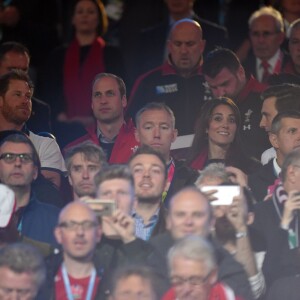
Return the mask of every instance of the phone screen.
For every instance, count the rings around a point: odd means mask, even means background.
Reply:
[[[205,186],[201,187],[201,191],[205,192],[213,190],[217,190],[216,191],[212,196],[218,200],[210,201],[211,205],[231,205],[233,200],[233,197],[238,196],[240,193],[240,186],[236,185],[232,185],[224,186],[221,185],[217,186]]]

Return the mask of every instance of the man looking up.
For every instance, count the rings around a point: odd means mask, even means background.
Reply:
[[[185,186],[193,184],[198,176],[198,172],[188,167],[181,161],[172,158],[171,153],[171,144],[176,140],[178,132],[175,126],[175,117],[173,111],[166,105],[162,103],[151,102],[142,108],[137,112],[135,121],[136,123],[136,127],[135,136],[137,141],[142,145],[147,145],[151,147],[162,154],[166,163],[168,172],[167,183],[163,195],[163,202],[167,208],[169,201],[173,194]]]
[[[98,146],[88,141],[77,145],[69,149],[68,150],[65,155],[65,162],[68,173],[69,182],[72,187],[73,196],[72,200],[76,201],[85,196],[94,197],[96,193],[96,187],[94,182],[94,178],[97,173],[103,168],[107,165],[106,157],[102,149]]]
[[[163,102],[171,108],[174,113],[176,119],[179,135],[184,135],[194,133],[194,124],[199,111],[204,101],[210,99],[210,91],[204,84],[204,79],[201,70],[202,60],[202,56],[205,46],[205,41],[202,36],[202,29],[199,23],[190,19],[185,18],[176,22],[173,26],[170,33],[168,41],[168,47],[169,59],[162,65],[142,75],[136,81],[133,87],[125,117],[135,117],[137,111],[150,102]]]
[[[32,183],[37,177],[40,170],[40,164],[37,152],[33,144],[25,134],[21,133],[9,135],[1,140],[0,145],[0,181],[8,186],[14,191],[17,205],[16,212],[16,222],[18,230],[21,234],[35,240],[51,244],[55,244],[53,232],[57,219],[59,210],[56,207],[40,202],[36,195],[32,190]]]
[[[132,120],[127,123],[124,120],[124,115],[123,111],[127,104],[126,91],[126,87],[124,81],[119,77],[113,74],[107,73],[99,73],[94,79],[92,91],[92,108],[94,116],[96,119],[96,124],[90,128],[87,129],[88,133],[66,146],[68,148],[84,141],[89,140],[102,148],[106,155],[109,163],[126,163],[133,152],[137,148],[137,143],[134,136],[134,128]]]
[[[136,236],[144,240],[148,240],[152,236],[157,233],[165,230],[164,209],[162,205],[162,195],[165,188],[167,177],[167,171],[165,161],[161,154],[148,146],[142,146],[133,154],[128,163],[134,178],[135,189],[135,193],[137,200],[135,208],[133,212],[133,217],[135,220]]]

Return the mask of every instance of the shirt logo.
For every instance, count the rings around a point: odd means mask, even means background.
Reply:
[[[160,86],[156,86],[156,94],[167,94],[174,93],[178,92],[178,88],[177,83],[172,84]]]
[[[253,112],[251,109],[247,109],[249,110],[244,114],[245,118],[244,120],[243,129],[244,131],[249,130],[251,130],[251,116]]]

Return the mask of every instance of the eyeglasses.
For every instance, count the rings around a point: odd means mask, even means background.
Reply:
[[[255,38],[257,38],[262,37],[266,39],[272,36],[273,35],[275,35],[279,33],[278,31],[273,32],[267,31],[257,32],[259,31],[253,31],[255,32],[250,32],[250,35]]]
[[[18,156],[19,160],[20,158],[21,163],[26,164],[32,163],[33,161],[32,155],[27,153],[18,153],[20,154],[14,153],[4,153],[0,155],[0,160],[4,160],[6,163],[11,164],[15,162]]]
[[[98,226],[98,223],[94,221],[91,221],[87,220],[85,221],[80,222],[72,221],[68,221],[62,222],[58,224],[58,227],[61,227],[71,231],[76,231],[80,228],[85,231],[86,230],[90,230],[95,227]]]
[[[179,276],[175,276],[171,277],[171,282],[173,286],[180,286],[187,282],[191,285],[194,286],[202,285],[206,283],[211,273],[211,271],[206,277],[194,276],[192,276],[187,278],[183,278]]]

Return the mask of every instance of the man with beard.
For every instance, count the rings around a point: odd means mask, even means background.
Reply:
[[[61,173],[65,171],[64,161],[58,145],[54,139],[37,135],[25,128],[25,123],[30,117],[32,109],[32,104],[31,100],[33,93],[33,85],[29,77],[24,71],[18,70],[13,70],[0,77],[0,131],[9,130],[17,130],[25,132],[33,143],[39,155],[41,163],[41,172],[44,177],[52,182],[56,187],[60,187],[61,181]]]
[[[96,126],[87,129],[88,133],[66,146],[66,149],[84,141],[89,140],[98,145],[102,148],[106,155],[109,163],[126,163],[136,148],[138,144],[135,139],[134,134],[134,126],[132,121],[125,123],[123,111],[127,104],[126,91],[126,87],[124,81],[119,77],[113,74],[107,73],[99,73],[94,79],[92,91],[92,108],[94,116],[96,119]]]
[[[104,153],[102,149],[98,146],[88,141],[77,145],[71,148],[66,152],[65,159],[66,166],[68,173],[69,182],[72,187],[73,196],[72,200],[76,201],[85,196],[94,197],[96,193],[96,187],[94,181],[95,176],[101,169],[107,165],[106,158]]]
[[[147,146],[141,146],[130,159],[128,163],[134,178],[135,192],[137,201],[132,215],[135,220],[136,231],[136,236],[144,240],[148,240],[152,236],[165,230],[165,213],[162,205],[162,196],[167,180],[167,171],[164,159],[160,153]]]

